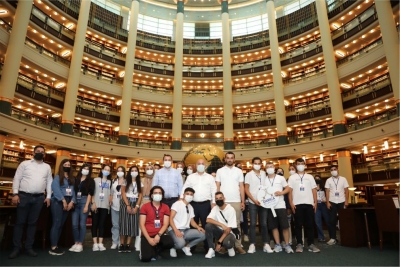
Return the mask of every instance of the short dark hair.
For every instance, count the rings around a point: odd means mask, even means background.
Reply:
[[[259,157],[254,157],[252,160],[253,165],[255,160],[260,160],[262,163],[262,159]]]
[[[169,154],[164,154],[163,157],[163,162],[165,159],[165,157],[170,157],[172,161],[172,159],[173,159],[171,155]]]
[[[38,145],[34,147],[33,151],[35,152],[37,148],[42,148],[45,152],[45,147],[42,145]]]
[[[298,163],[304,162],[306,161],[302,158],[298,158],[295,160],[296,166],[297,164]]]
[[[228,153],[227,151],[224,158],[226,158],[227,155],[233,155],[235,159],[235,155],[232,151],[228,151]]]
[[[220,194],[224,196],[223,192],[219,191],[218,190],[215,194],[215,196],[220,195]]]
[[[160,189],[162,193],[163,198],[165,193],[165,192],[163,188],[160,186],[153,186],[150,190],[150,197],[151,201],[153,200],[152,197],[151,197],[155,189]]]
[[[278,167],[276,170],[278,173],[278,170],[281,170],[283,175],[284,173],[284,171],[282,167]]]
[[[328,168],[330,169],[334,167],[338,169],[339,169],[338,165],[332,165]]]
[[[184,191],[184,193],[188,192],[192,192],[194,195],[195,191],[193,188],[189,187],[187,187]]]
[[[153,165],[154,167],[157,166],[160,168],[161,168],[161,165],[157,163]]]

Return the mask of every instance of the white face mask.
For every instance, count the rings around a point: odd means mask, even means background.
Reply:
[[[121,178],[122,177],[124,176],[124,172],[117,172],[117,176]]]
[[[185,201],[189,203],[193,200],[193,196],[189,195],[185,195]]]
[[[131,172],[131,174],[132,178],[136,178],[138,176],[138,172]]]
[[[267,170],[267,174],[269,174],[270,175],[275,173],[275,169],[273,168],[267,168],[266,172]]]
[[[331,175],[335,177],[338,175],[338,171],[331,171]]]
[[[197,165],[197,171],[201,173],[203,173],[205,169],[205,165]]]
[[[179,167],[178,166],[177,170],[180,174],[181,173],[183,172],[183,168]]]
[[[187,169],[187,174],[189,175],[193,173],[193,170],[191,169]]]
[[[153,170],[149,169],[150,170],[146,170],[146,174],[150,176],[153,174]]]
[[[290,175],[294,175],[296,172],[297,171],[291,170],[289,171]]]
[[[88,175],[89,174],[89,170],[84,169],[83,168],[81,172],[83,176],[84,175]]]
[[[162,195],[160,194],[153,194],[153,200],[158,202],[162,200]]]
[[[259,171],[261,169],[261,165],[258,165],[254,164],[253,166],[254,170]]]
[[[299,172],[303,172],[305,168],[305,165],[297,165],[296,167]]]
[[[164,161],[164,167],[168,168],[171,167],[172,162],[170,161]]]

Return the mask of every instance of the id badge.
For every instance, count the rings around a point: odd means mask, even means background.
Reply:
[[[161,228],[161,224],[160,220],[154,220],[154,227],[157,228]]]
[[[79,192],[77,193],[77,197],[75,198],[80,199],[82,198],[82,194],[83,193]]]
[[[305,191],[304,185],[302,184],[300,184],[300,191]]]
[[[66,188],[66,196],[71,196],[72,194],[72,190],[70,188]]]
[[[99,196],[99,198],[102,202],[104,199],[104,193],[100,193]]]
[[[117,192],[117,199],[120,199],[121,197],[121,193],[119,192]]]
[[[335,197],[339,197],[339,192],[335,192]]]

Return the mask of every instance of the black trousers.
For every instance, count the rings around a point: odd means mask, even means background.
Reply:
[[[140,249],[141,258],[140,258],[142,262],[148,262],[153,258],[157,258],[157,254],[166,249],[170,249],[174,247],[174,242],[171,236],[167,235],[162,235],[160,238],[160,242],[155,246],[150,245],[147,239],[143,236],[141,236],[141,251]],[[151,236],[151,238],[154,238],[155,234],[154,236]]]
[[[207,217],[210,214],[211,210],[211,203],[210,201],[200,202],[195,202],[193,201],[189,204],[191,204],[194,210],[194,216],[195,214],[194,220],[198,225],[200,221],[201,223],[202,228],[205,229]],[[208,250],[208,243],[206,239],[205,239],[204,243],[204,247],[207,252]]]
[[[168,206],[171,210],[172,205],[177,201],[179,200],[179,197],[174,198],[162,199],[162,201],[161,202],[167,205],[168,205]]]
[[[305,234],[306,233],[307,235],[307,241],[308,245],[314,244],[314,210],[312,205],[306,204],[299,204],[301,205],[296,205],[295,214],[294,213],[296,237],[297,243],[298,244],[304,244],[302,238],[302,229],[304,225]]]
[[[103,238],[104,236],[104,230],[106,217],[108,213],[108,209],[102,208],[97,208],[97,212],[92,212],[92,238],[98,237]]]
[[[336,227],[338,219],[337,215],[339,209],[344,209],[344,202],[340,203],[336,203],[330,202],[331,206],[332,207],[328,210],[329,214],[330,223],[329,228],[329,235],[331,239],[335,239],[336,241]]]

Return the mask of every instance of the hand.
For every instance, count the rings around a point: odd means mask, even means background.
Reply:
[[[245,203],[243,201],[241,204],[241,210],[244,211],[245,207]]]
[[[291,207],[293,214],[295,214],[296,206],[294,204],[291,204],[290,203]]]
[[[317,205],[319,204],[315,203],[314,202],[313,209],[314,209],[314,213],[316,213],[317,209]]]
[[[92,212],[96,212],[97,208],[95,203],[93,203],[91,207]]]
[[[68,205],[67,209],[69,212],[72,208],[73,210],[74,205],[75,204],[71,201]]]
[[[19,196],[17,195],[16,195],[12,197],[12,204],[15,205],[19,204],[20,202]]]
[[[347,200],[344,204],[344,207],[347,208],[349,204],[348,204]]]
[[[222,229],[224,232],[227,228],[227,226],[223,225],[222,224]]]
[[[258,200],[254,200],[255,205],[260,206],[261,206],[261,204]]]
[[[217,244],[215,248],[215,251],[219,252],[221,248],[221,245],[219,244]]]
[[[181,232],[177,229],[175,230],[174,231],[174,232],[176,236],[176,237],[181,238],[183,237],[183,233]]]
[[[131,206],[127,206],[127,213],[130,214],[132,213]]]
[[[66,200],[62,200],[63,206],[63,210],[67,210],[68,206],[68,203],[67,205]]]
[[[46,198],[44,201],[44,204],[45,202],[48,208],[50,205],[50,198]]]
[[[327,208],[330,209],[331,207],[331,206],[330,202],[326,202]]]
[[[87,213],[88,211],[88,207],[86,205],[83,210],[83,213]]]
[[[138,208],[136,207],[132,210],[132,214],[136,214],[138,210]]]
[[[148,242],[151,246],[156,246],[157,244],[154,239],[154,238],[149,237]]]
[[[281,196],[282,195],[282,191],[277,191],[273,194],[276,196]]]
[[[205,233],[205,230],[201,227],[200,226],[197,230],[202,233]]]
[[[158,234],[153,238],[156,244],[158,244],[160,241],[160,237]]]
[[[231,228],[230,227],[226,227],[226,229],[224,229],[224,233],[227,234],[229,234],[231,232]]]

